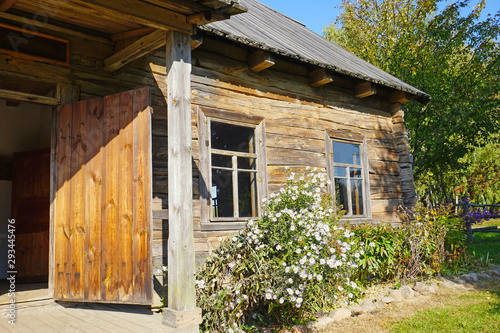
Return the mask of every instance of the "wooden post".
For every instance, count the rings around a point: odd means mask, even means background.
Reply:
[[[473,235],[472,231],[471,224],[468,224],[467,227],[467,236],[468,242],[472,243],[473,241]],[[469,202],[464,200],[463,207],[463,214],[464,216],[468,215],[470,207],[469,204]]]
[[[177,331],[198,333],[201,320],[201,309],[196,307],[195,278],[195,257],[193,227],[192,196],[192,166],[191,101],[190,77],[191,71],[191,39],[189,35],[173,31],[167,31],[166,52],[168,124],[168,198],[169,217],[168,262],[168,308],[164,309],[163,324],[172,328]]]

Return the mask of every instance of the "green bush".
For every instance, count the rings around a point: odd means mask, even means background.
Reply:
[[[264,216],[259,220],[249,222],[240,233],[224,241],[208,260],[197,275],[197,294],[198,304],[203,310],[203,331],[239,331],[243,325],[251,325],[275,323],[281,326],[304,322],[316,311],[329,309],[350,302],[360,295],[360,288],[351,278],[357,270],[362,253],[354,240],[353,232],[339,225],[341,213],[333,204],[330,196],[326,192],[327,176],[322,172],[315,169],[304,175],[289,175],[286,187],[276,195],[272,195],[265,206]]]

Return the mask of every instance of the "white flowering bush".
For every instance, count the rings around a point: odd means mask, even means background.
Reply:
[[[303,322],[311,317],[316,311],[325,311],[353,301],[361,293],[357,283],[351,280],[358,268],[360,253],[357,245],[353,240],[354,233],[339,225],[341,214],[326,191],[327,177],[323,170],[308,170],[306,175],[289,173],[286,186],[276,195],[271,195],[265,203],[265,213],[259,221],[250,221],[240,233],[224,241],[206,262],[197,276],[197,289],[199,306],[203,309],[203,331],[236,332],[246,325],[265,324],[287,325]]]

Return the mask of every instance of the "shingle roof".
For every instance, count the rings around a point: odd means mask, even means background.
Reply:
[[[403,91],[428,99],[430,96],[365,61],[310,30],[303,24],[255,0],[239,0],[240,4],[248,9],[248,12],[232,16],[227,20],[215,22],[200,27],[204,30],[228,39],[311,64],[327,68],[333,71],[379,84],[388,87]]]

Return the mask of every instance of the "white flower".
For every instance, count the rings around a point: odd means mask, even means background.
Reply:
[[[167,266],[163,266],[162,269],[165,273],[166,272],[168,268]]]
[[[298,303],[302,303],[303,299],[299,297],[299,298],[296,299],[297,304]]]
[[[377,245],[373,242],[370,242],[369,246],[373,248],[374,247]]]
[[[292,284],[293,283],[293,279],[291,278],[290,278],[286,281],[288,281],[288,283]]]
[[[284,302],[284,298],[280,298],[279,301],[280,304],[283,304]]]
[[[276,247],[276,250],[281,250],[282,249],[281,245],[278,244]]]
[[[348,298],[353,298],[353,294],[351,293],[349,293],[348,296]]]
[[[286,273],[289,273],[290,271],[290,267],[286,267],[285,270]]]
[[[269,300],[270,298],[271,300],[272,296],[270,293],[266,293],[265,298]]]
[[[316,278],[317,278],[318,281],[322,281],[323,278],[321,274],[320,276],[319,273]]]
[[[299,248],[297,248],[295,252],[298,254],[302,253],[301,252],[301,249]]]
[[[341,291],[343,290],[343,287],[342,286],[338,286],[338,290]]]
[[[289,288],[286,289],[289,294],[291,295],[295,294],[294,293],[293,289]]]

